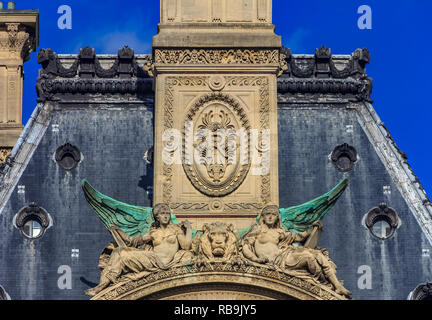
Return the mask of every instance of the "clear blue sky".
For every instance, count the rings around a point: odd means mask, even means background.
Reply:
[[[367,73],[374,79],[372,96],[374,107],[381,119],[385,123],[400,149],[408,155],[408,160],[426,190],[432,192],[432,170],[428,167],[432,157],[431,138],[432,116],[431,103],[428,99],[432,91],[432,60],[429,56],[432,52],[432,1],[422,0],[386,1],[370,0],[311,0],[305,1],[273,0],[273,22],[276,26],[276,33],[282,37],[283,44],[291,49],[293,53],[314,53],[315,48],[325,45],[331,48],[333,54],[350,54],[357,48],[367,47],[371,54],[371,62],[367,67]],[[134,49],[136,53],[150,53],[152,36],[156,34],[159,17],[159,0],[98,1],[71,0],[16,0],[16,9],[40,9],[40,48],[51,48],[58,53],[79,53],[79,49],[89,45],[95,48],[97,53],[116,53],[119,48],[128,45]],[[31,60],[25,64],[25,76],[23,122],[27,122],[36,104],[35,83],[39,66],[34,52]],[[357,8],[361,5],[369,5],[372,9],[372,30],[360,30],[357,26],[358,17]],[[72,30],[60,30],[57,26],[57,21],[60,16],[57,12],[60,5],[69,5],[72,9]]]

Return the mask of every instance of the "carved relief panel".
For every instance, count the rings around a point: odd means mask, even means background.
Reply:
[[[217,216],[224,215],[234,215],[255,216],[261,208],[268,204],[278,204],[277,159],[276,75],[238,75],[224,74],[210,75],[176,75],[162,74],[157,77],[157,97],[155,115],[155,172],[154,201],[168,203],[175,214],[180,218],[206,214]]]

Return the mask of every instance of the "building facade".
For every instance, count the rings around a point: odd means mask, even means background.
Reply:
[[[407,161],[373,108],[371,99],[372,81],[365,71],[370,59],[368,49],[358,49],[349,55],[334,55],[323,45],[312,54],[296,54],[282,46],[271,22],[271,1],[238,1],[240,7],[226,7],[224,1],[190,1],[162,0],[159,33],[154,37],[152,54],[138,54],[128,47],[120,48],[118,55],[99,55],[90,47],[82,48],[79,54],[59,55],[49,49],[40,49],[38,58],[41,68],[36,87],[39,97],[37,106],[1,170],[0,211],[0,283],[12,299],[88,299],[84,292],[100,282],[100,253],[113,238],[90,205],[82,186],[83,178],[101,193],[125,204],[144,207],[166,202],[179,222],[190,220],[194,230],[204,233],[205,225],[222,222],[239,230],[249,227],[269,204],[288,209],[315,199],[346,179],[350,181],[322,222],[324,226],[318,246],[327,249],[331,259],[337,266],[337,274],[354,299],[426,299],[431,278],[432,210],[430,201]],[[210,261],[217,270],[194,269],[189,273],[162,273],[106,289],[99,298],[152,299],[174,298],[201,299],[245,298],[306,299],[346,299],[321,285],[312,285],[296,276],[242,266],[229,272],[217,269],[222,263]],[[264,132],[269,131],[268,159],[269,170],[260,174],[251,174],[263,166],[265,146],[256,147],[261,161],[221,167],[167,162],[163,155],[168,149],[170,160],[176,151],[168,144],[176,138],[172,132],[180,132],[180,144],[186,151],[187,121],[197,128],[228,125],[237,130],[244,128],[257,130],[257,141],[264,141]],[[201,288],[188,296],[185,279]],[[204,274],[213,279],[209,284],[199,278]],[[212,120],[216,112],[224,120]]]

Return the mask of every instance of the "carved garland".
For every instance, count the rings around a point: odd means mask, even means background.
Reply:
[[[164,130],[173,129],[174,107],[173,105],[174,101],[174,87],[179,86],[205,86],[207,77],[195,77],[191,78],[183,77],[167,77],[165,85],[164,112],[163,120],[164,124]],[[163,188],[163,198],[165,203],[171,204],[173,186],[172,183],[173,169],[171,164],[167,164],[163,161],[163,167],[162,167],[164,179]]]

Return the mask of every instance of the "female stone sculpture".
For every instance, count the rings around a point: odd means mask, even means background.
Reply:
[[[123,279],[136,280],[151,273],[192,262],[192,239],[199,230],[193,230],[187,221],[178,224],[168,205],[159,203],[153,208],[130,205],[111,198],[95,190],[85,179],[82,185],[85,197],[104,225],[112,234],[116,243],[106,247],[100,258],[99,266],[102,270],[100,284],[94,288],[86,291],[89,296],[96,295],[111,284],[116,283]],[[316,280],[326,284],[331,283],[337,293],[347,296],[351,294],[336,277],[336,266],[329,258],[326,249],[315,249],[320,235],[321,219],[329,212],[348,185],[348,179],[343,179],[337,186],[327,193],[301,205],[280,209],[276,206],[265,207],[255,224],[248,228],[236,231],[242,240],[242,255],[251,263],[274,268],[292,275]],[[220,234],[228,234],[216,228],[218,232],[208,233],[208,242],[213,245],[211,254],[216,262],[220,258],[227,243],[220,243]],[[306,241],[300,248],[296,242]],[[230,233],[234,233],[231,227]],[[235,256],[229,255],[229,259]]]
[[[185,264],[191,260],[193,254],[190,250],[192,246],[192,228],[190,223],[186,221],[179,225],[172,224],[170,209],[166,204],[157,204],[153,209],[153,213],[155,221],[146,234],[132,237],[123,231],[117,225],[113,225],[109,228],[119,246],[113,249],[106,264],[101,273],[100,283],[97,287],[87,290],[86,294],[90,296],[94,296],[112,283],[117,283],[122,275],[126,274],[127,279],[136,280],[154,271],[165,270],[174,266]],[[139,248],[143,245],[147,245],[143,248]]]
[[[307,278],[311,277],[320,282],[330,282],[338,294],[348,296],[352,293],[344,288],[336,276],[336,266],[329,258],[326,249],[317,249],[298,246],[295,242],[304,242],[311,234],[314,229],[313,227],[322,228],[321,222],[317,221],[312,222],[311,227],[300,233],[293,233],[282,228],[279,210],[278,206],[267,206],[263,210],[259,219],[242,238],[242,251],[245,258],[255,263],[263,264],[298,277]]]

